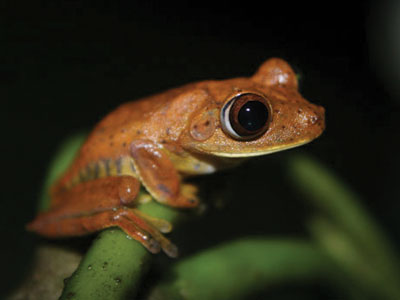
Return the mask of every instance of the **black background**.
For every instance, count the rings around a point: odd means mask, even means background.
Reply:
[[[90,128],[108,112],[120,103],[194,81],[213,78],[218,79],[251,75],[264,60],[272,56],[282,57],[290,62],[302,75],[301,89],[304,97],[327,108],[327,129],[322,138],[301,150],[314,154],[363,197],[365,205],[397,246],[400,239],[398,189],[398,132],[397,119],[399,115],[398,99],[385,88],[385,81],[376,74],[369,31],[376,9],[367,1],[353,1],[351,5],[334,1],[310,5],[288,2],[250,2],[208,1],[180,3],[168,1],[86,2],[64,0],[12,2],[1,4],[0,35],[0,84],[2,115],[2,164],[3,170],[1,231],[5,242],[1,248],[2,258],[11,271],[6,276],[14,285],[18,282],[21,269],[27,268],[27,258],[30,251],[32,237],[24,231],[23,224],[33,217],[38,194],[49,160],[59,144],[66,137],[82,129]],[[267,167],[273,157],[263,160]],[[277,154],[283,160],[285,154]]]

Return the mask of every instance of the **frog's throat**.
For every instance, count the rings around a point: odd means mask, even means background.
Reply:
[[[259,150],[254,152],[247,152],[242,149],[242,152],[234,153],[235,152],[230,153],[226,152],[212,152],[212,156],[213,155],[220,157],[242,158],[247,157],[252,157],[266,155],[281,151],[290,149],[301,146],[310,142],[312,141],[310,140],[304,140],[294,144],[286,145],[280,145],[263,150]]]

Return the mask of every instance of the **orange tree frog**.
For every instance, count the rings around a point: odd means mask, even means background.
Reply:
[[[296,75],[289,65],[281,59],[273,58],[263,63],[253,76],[222,80],[212,80],[193,83],[142,99],[123,104],[100,121],[85,141],[73,163],[66,172],[52,187],[50,192],[51,202],[49,210],[40,214],[28,225],[28,229],[48,237],[78,236],[115,226],[119,227],[131,237],[141,243],[153,254],[162,250],[171,257],[177,256],[177,248],[161,234],[172,229],[168,222],[150,217],[136,209],[139,201],[138,193],[141,185],[159,203],[179,208],[194,208],[198,203],[195,186],[185,182],[185,178],[192,175],[206,174],[235,165],[244,158],[272,153],[302,145],[318,137],[324,130],[324,109],[305,100],[299,93]]]

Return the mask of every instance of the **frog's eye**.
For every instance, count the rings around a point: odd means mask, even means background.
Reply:
[[[241,140],[249,140],[259,136],[265,132],[268,128],[270,115],[268,102],[265,98],[259,95],[251,93],[245,93],[236,96],[229,100],[224,106],[221,111],[221,121],[223,130],[233,138]]]

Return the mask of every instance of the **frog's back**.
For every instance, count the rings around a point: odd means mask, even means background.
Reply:
[[[91,132],[82,146],[75,160],[65,174],[60,179],[55,186],[55,190],[73,185],[83,181],[94,179],[103,176],[130,174],[128,175],[135,175],[133,164],[130,158],[129,146],[132,141],[138,139],[158,139],[165,134],[165,130],[169,125],[159,117],[165,115],[173,100],[178,96],[186,91],[192,89],[193,84],[173,89],[166,92],[148,97],[138,100],[125,103],[119,106],[100,121]]]

